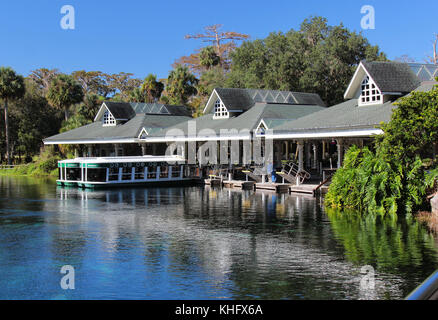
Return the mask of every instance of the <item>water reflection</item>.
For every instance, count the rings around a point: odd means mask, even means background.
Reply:
[[[326,214],[318,198],[269,193],[205,187],[144,189],[134,188],[94,191],[71,188],[58,188],[50,182],[41,183],[33,181],[9,178],[0,180],[0,197],[3,201],[0,208],[0,272],[9,276],[0,280],[0,298],[74,298],[95,299],[108,298],[163,299],[201,299],[220,298],[253,299],[356,299],[362,297],[359,288],[360,267],[368,263],[376,267],[376,287],[375,298],[402,298],[429,274],[437,266],[436,251],[433,240],[421,225],[408,227],[399,223],[394,225],[363,222],[332,213]],[[59,287],[59,268],[68,263],[77,268],[77,291],[64,293]]]

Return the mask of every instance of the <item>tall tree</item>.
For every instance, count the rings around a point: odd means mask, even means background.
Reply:
[[[8,105],[8,101],[19,99],[24,95],[25,91],[24,78],[20,75],[16,74],[14,70],[9,67],[0,67],[0,97],[4,103],[4,111],[5,131],[6,151],[6,155],[8,164],[11,164],[10,152],[9,139],[9,128]]]
[[[57,76],[59,73],[58,69],[54,68],[56,69],[39,68],[39,69],[34,70],[29,74],[29,78],[36,84],[41,91],[44,96],[46,94],[51,82],[53,78]]]
[[[220,63],[220,58],[217,54],[212,46],[210,46],[203,48],[200,52],[200,57],[199,55],[200,61],[200,65],[204,67],[208,70],[217,65]]]
[[[69,109],[71,105],[79,103],[83,100],[84,96],[83,90],[81,86],[75,81],[73,77],[64,74],[60,74],[52,80],[51,84],[46,96],[48,101],[53,107],[64,110],[65,118],[67,122],[69,114]]]
[[[91,71],[79,70],[72,73],[73,78],[82,86],[85,95],[89,94],[96,95],[101,95],[105,97],[113,91],[109,86],[107,82],[107,75],[100,71]]]
[[[170,72],[167,80],[166,91],[166,95],[168,100],[170,104],[184,104],[188,101],[191,96],[196,94],[197,92],[196,86],[199,80],[191,73],[187,67],[183,66],[178,66]]]
[[[228,70],[230,66],[230,60],[229,58],[230,54],[237,46],[236,42],[248,39],[249,35],[232,31],[221,31],[222,26],[221,23],[204,27],[204,33],[194,34],[189,34],[185,36],[185,39],[199,39],[210,44],[213,48],[216,54],[220,59],[221,66],[226,70]],[[202,73],[205,67],[201,65],[200,58],[200,49],[198,51],[188,56],[184,56],[176,60],[173,66],[175,67],[179,64],[187,66],[190,70],[196,74]]]
[[[141,85],[142,81],[136,78],[132,78],[133,74],[131,73],[121,72],[117,74],[112,74],[108,76],[108,81],[109,85],[113,90],[118,91],[121,100],[128,101],[129,99],[130,92]]]
[[[156,75],[150,74],[144,79],[144,80],[141,86],[142,93],[143,91],[145,95],[145,102],[146,102],[150,103],[155,102],[159,99],[164,88],[164,84],[162,82],[158,81]]]

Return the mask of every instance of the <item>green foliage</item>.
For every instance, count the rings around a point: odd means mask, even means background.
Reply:
[[[68,110],[71,105],[76,104],[81,102],[84,96],[82,88],[76,81],[72,76],[67,75],[63,74],[60,74],[52,79],[49,89],[47,93],[47,99],[50,104],[54,107],[65,111],[65,120],[69,119],[68,118]]]
[[[144,80],[139,88],[135,88],[131,91],[130,96],[130,101],[135,102],[140,102],[153,103],[158,101],[164,88],[164,84],[157,80],[156,76],[150,73]]]
[[[379,52],[378,47],[370,45],[367,39],[360,34],[350,31],[342,25],[336,26],[328,26],[327,19],[320,17],[314,17],[304,21],[301,25],[300,30],[291,30],[285,34],[279,32],[270,34],[266,39],[249,42],[245,42],[231,54],[232,60],[232,67],[227,80],[227,87],[252,88],[309,92],[317,92],[329,106],[343,101],[343,94],[359,62],[364,59],[371,61],[376,60],[386,60],[385,55]]]
[[[23,96],[25,92],[24,78],[20,75],[17,75],[13,69],[9,67],[0,67],[0,99],[5,100],[3,101],[9,100],[13,100],[19,98]]]
[[[388,215],[395,217],[401,213],[410,214],[421,209],[427,209],[429,205],[426,198],[436,187],[436,177],[438,177],[438,168],[427,170],[435,163],[427,158],[433,157],[434,145],[438,138],[438,87],[428,92],[415,92],[397,101],[398,108],[394,111],[390,122],[382,125],[384,134],[376,139],[376,152],[372,152],[367,148],[360,149],[354,146],[347,151],[343,167],[336,172],[325,201],[327,206],[331,207],[355,209],[373,214]]]
[[[199,80],[189,71],[187,67],[179,65],[175,69],[170,72],[167,80],[166,91],[166,95],[170,104],[180,105],[181,104],[185,104],[191,96],[196,94],[197,92],[196,86]]]
[[[209,47],[206,47],[201,50],[199,55],[200,65],[208,69],[220,64],[220,58],[215,51],[215,49],[211,46],[207,46]]]

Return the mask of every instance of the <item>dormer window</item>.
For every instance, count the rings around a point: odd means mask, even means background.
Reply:
[[[116,121],[112,114],[107,110],[106,110],[103,116],[103,125],[106,126],[111,126],[116,125]]]
[[[266,125],[265,127],[263,120],[258,127],[256,133],[258,135],[265,135],[266,133],[266,128],[267,130]]]
[[[217,99],[214,106],[214,114],[213,118],[218,119],[230,118],[229,117],[229,112],[221,101],[220,99]]]
[[[372,79],[367,75],[362,82],[361,87],[361,94],[359,98],[359,105],[366,105],[379,104],[383,103],[383,98],[381,93]]]

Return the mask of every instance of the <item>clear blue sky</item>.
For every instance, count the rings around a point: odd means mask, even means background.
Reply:
[[[249,34],[252,39],[263,38],[273,31],[287,31],[292,28],[297,29],[303,20],[312,15],[320,15],[326,17],[331,25],[342,23],[351,30],[361,31],[361,6],[374,5],[376,16],[375,30],[364,30],[363,34],[375,45],[379,46],[391,59],[406,54],[419,61],[431,54],[433,34],[438,32],[438,1],[377,0],[309,0],[301,1],[289,0],[253,1],[225,0],[220,1],[196,0],[180,1],[166,0],[158,1],[122,0],[40,0],[34,1],[15,0],[0,2],[0,65],[10,66],[23,75],[28,75],[30,71],[42,67],[59,69],[63,72],[69,73],[75,70],[98,70],[109,73],[126,72],[134,73],[136,77],[143,77],[149,73],[157,74],[160,79],[166,77],[175,59],[183,55],[187,55],[203,45],[201,41],[184,39],[185,34],[202,32],[204,26],[220,23],[224,25],[223,30],[235,31]],[[75,9],[75,30],[64,30],[59,26],[62,16],[60,12],[62,5],[72,5]]]

